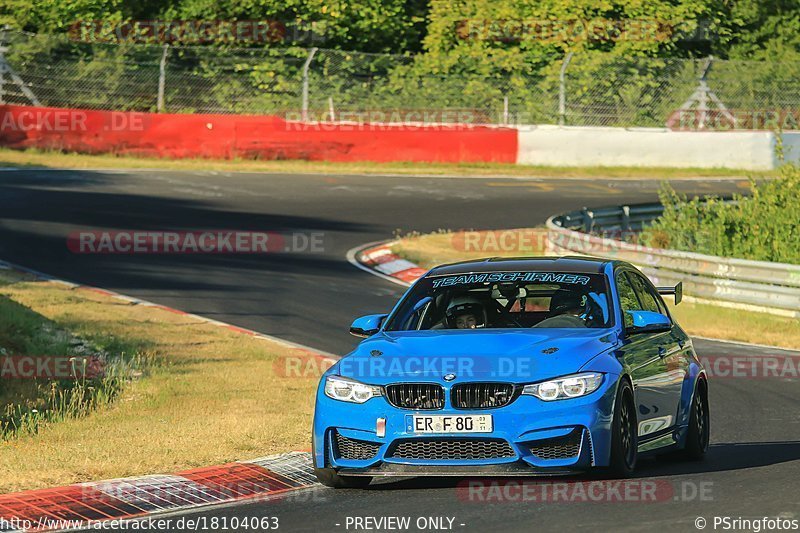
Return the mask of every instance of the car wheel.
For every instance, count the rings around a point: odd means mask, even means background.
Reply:
[[[633,391],[628,381],[624,379],[619,386],[615,403],[613,424],[612,422],[611,451],[609,469],[611,476],[617,478],[623,478],[630,477],[635,470],[638,456],[638,429]]]
[[[692,460],[700,460],[704,458],[708,450],[710,439],[710,414],[708,401],[707,386],[704,380],[698,380],[692,404],[689,423],[686,440],[685,453],[686,457]]]
[[[330,468],[318,468],[314,467],[314,472],[319,482],[325,486],[335,488],[363,488],[369,485],[372,479],[370,476],[342,476],[336,473],[334,469]]]

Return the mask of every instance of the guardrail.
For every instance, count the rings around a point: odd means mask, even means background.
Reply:
[[[552,217],[547,222],[550,251],[560,254],[580,254],[628,261],[640,268],[656,285],[668,285],[683,282],[685,295],[697,299],[800,319],[800,265],[745,260],[647,247],[595,234],[612,235],[627,232],[637,232],[664,212],[661,204],[641,204],[597,209],[583,209]]]

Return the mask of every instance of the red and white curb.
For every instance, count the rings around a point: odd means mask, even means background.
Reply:
[[[347,252],[347,261],[360,269],[399,285],[408,286],[424,275],[428,271],[415,264],[394,254],[390,249],[398,241],[384,241],[371,243],[354,248]]]
[[[245,500],[270,499],[284,493],[319,485],[314,475],[311,454],[307,451],[290,453],[202,468],[166,475],[152,475],[86,483],[0,495],[0,532],[50,531],[85,528],[100,521],[135,519],[151,515],[212,505],[229,504]],[[39,280],[54,282],[74,290],[90,291],[135,305],[160,309],[186,316],[256,338],[270,341],[321,358],[339,358],[332,354],[251,330],[100,288],[73,283],[6,261],[0,261],[0,270],[10,270],[30,275]]]
[[[88,528],[103,521],[136,519],[161,514],[235,502],[268,500],[289,492],[318,485],[312,470],[310,452],[293,452],[254,460],[196,469],[168,475],[152,475],[78,484],[54,488],[28,491],[0,496],[0,531],[7,532],[51,531]]]

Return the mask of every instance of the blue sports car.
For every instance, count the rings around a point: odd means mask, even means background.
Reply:
[[[388,315],[368,315],[353,322],[350,333],[367,339],[323,374],[316,397],[312,447],[316,475],[323,484],[333,487],[364,487],[376,476],[564,475],[598,468],[615,477],[631,476],[642,453],[678,449],[691,459],[701,459],[708,450],[710,429],[707,376],[688,336],[672,317],[661,295],[670,293],[679,303],[682,285],[656,288],[636,267],[621,261],[565,257],[561,258],[497,258],[438,266],[417,281]]]

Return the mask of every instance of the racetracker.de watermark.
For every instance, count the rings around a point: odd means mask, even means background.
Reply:
[[[79,254],[253,254],[276,253],[324,253],[327,243],[327,235],[323,232],[293,232],[287,233],[255,231],[215,230],[180,231],[147,231],[143,230],[121,231],[111,231],[94,230],[69,233],[67,240],[67,247],[72,253]]]
[[[119,132],[144,132],[150,125],[150,115],[146,113],[109,111],[93,115],[101,117],[102,124],[90,123],[88,111],[65,109],[27,109],[23,110],[4,113],[0,119],[0,132],[4,133],[15,132],[28,132],[32,131],[68,133],[73,132],[87,132],[91,125],[92,131]]]
[[[399,131],[451,131],[472,130],[495,122],[497,118],[485,112],[474,109],[385,109],[350,111],[339,111],[334,108],[322,113],[305,114],[293,111],[284,114],[286,131],[302,132]]]
[[[717,379],[752,379],[756,380],[767,379],[800,379],[800,355],[762,355],[756,356],[734,355],[718,355],[704,356],[700,355],[700,360],[710,378]]]
[[[414,356],[392,357],[385,357],[382,352],[375,350],[367,357],[362,358],[354,357],[346,358],[339,361],[339,370],[342,374],[363,379],[377,378],[386,379],[400,379],[408,376],[438,378],[445,374],[454,373],[460,378],[535,379],[537,366],[535,357],[479,356],[436,356],[418,357]],[[301,350],[297,350],[284,357],[276,359],[273,368],[275,375],[286,378],[317,378],[338,362],[332,358]]]
[[[97,356],[54,356],[38,355],[34,356],[10,355],[1,355],[0,360],[0,380],[34,379],[55,380],[78,380],[99,378],[105,374],[105,362]]]
[[[459,483],[457,487],[457,498],[462,501],[481,504],[510,503],[595,503],[599,504],[618,503],[648,504],[677,501],[685,502],[694,501],[713,501],[714,497],[713,493],[714,485],[712,481],[672,481],[655,478],[644,478],[627,480],[555,481],[484,479],[470,479]]]
[[[269,19],[263,20],[204,20],[153,19],[120,21],[102,20],[83,20],[72,23],[68,30],[68,37],[74,41],[92,43],[142,43],[187,45],[198,44],[221,43],[258,44],[258,45],[290,42],[300,44],[319,44],[325,41],[325,24],[321,22],[307,22],[298,20],[290,22]]]
[[[489,230],[483,231],[469,230],[454,232],[451,237],[450,242],[452,249],[463,252],[491,254],[504,253],[539,253],[553,248],[570,250],[588,255],[609,254],[617,253],[623,248],[627,251],[642,251],[650,249],[639,243],[640,233],[633,231],[618,230],[606,231],[599,235],[576,232],[550,232],[544,228]]]
[[[800,130],[800,109],[792,108],[762,108],[758,109],[709,109],[703,110],[693,109],[676,111],[670,115],[666,123],[667,128],[677,131],[698,131],[702,130],[719,131],[793,131]]]
[[[553,43],[605,42],[644,42],[659,43],[675,41],[705,41],[714,39],[708,21],[680,21],[664,19],[644,18],[611,19],[600,17],[591,18],[549,19],[534,18],[512,19],[465,19],[456,22],[454,30],[456,37],[462,40],[514,43],[532,42]]]

